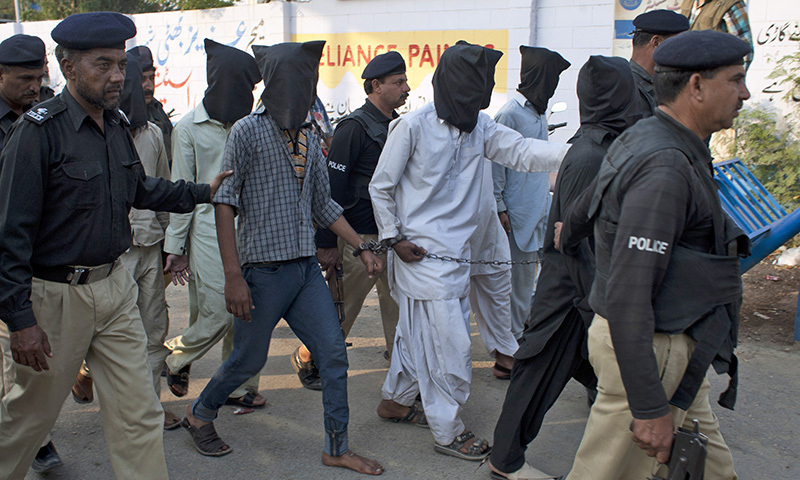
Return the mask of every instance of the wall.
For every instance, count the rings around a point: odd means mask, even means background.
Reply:
[[[201,100],[205,87],[205,57],[201,39],[206,37],[247,50],[251,44],[271,44],[288,40],[326,39],[330,49],[321,63],[319,93],[333,118],[338,118],[361,105],[365,96],[359,74],[377,46],[394,45],[410,63],[409,74],[414,89],[405,109],[418,107],[431,99],[430,77],[443,48],[459,39],[485,44],[490,43],[505,52],[496,77],[498,81],[488,113],[493,113],[507,100],[507,92],[515,89],[519,76],[518,46],[524,44],[546,47],[560,52],[572,65],[563,75],[552,102],[567,101],[568,112],[553,115],[552,122],[569,121],[568,127],[557,132],[552,139],[567,140],[579,125],[578,108],[575,86],[578,70],[590,55],[629,55],[628,40],[614,40],[615,9],[620,1],[635,5],[642,11],[658,8],[678,8],[678,0],[394,0],[314,0],[307,3],[272,2],[210,10],[134,15],[139,34],[128,45],[148,45],[154,52],[158,69],[156,95],[178,119]],[[797,50],[800,39],[800,11],[796,7],[796,0],[761,0],[751,2],[749,13],[755,45],[755,59],[748,73],[748,84],[753,95],[749,104],[769,104],[786,112],[788,105],[782,98],[784,89],[766,78],[779,57]],[[53,54],[54,45],[49,33],[57,21],[0,25],[0,39],[21,32],[40,36],[46,42],[56,88],[63,84]],[[346,57],[349,45],[352,57]]]

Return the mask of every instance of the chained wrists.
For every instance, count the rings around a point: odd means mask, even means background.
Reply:
[[[394,237],[385,239],[380,242],[383,247],[387,250],[392,248],[398,243],[407,239],[406,235],[399,234]]]

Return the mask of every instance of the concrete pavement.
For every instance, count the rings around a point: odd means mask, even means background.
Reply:
[[[321,393],[303,389],[289,364],[289,356],[300,343],[283,321],[274,332],[269,359],[260,379],[260,391],[268,400],[265,408],[248,415],[233,415],[234,407],[223,407],[215,424],[220,436],[233,447],[233,453],[219,458],[203,457],[194,450],[188,433],[181,429],[165,432],[164,440],[171,479],[336,479],[367,478],[351,471],[323,466],[320,460],[323,442]],[[800,480],[800,346],[783,347],[753,342],[740,346],[740,376],[739,399],[735,413],[716,407],[725,438],[731,447],[740,479]],[[380,461],[386,469],[381,478],[402,480],[427,479],[489,479],[489,467],[434,453],[432,437],[427,429],[384,422],[375,413],[388,364],[382,357],[384,349],[376,297],[373,291],[351,333],[349,388],[351,418],[349,432],[352,450]],[[25,479],[114,479],[105,443],[98,404],[76,405],[68,395],[52,436],[65,465],[45,476],[30,472]],[[540,435],[527,452],[529,461],[542,470],[563,475],[569,471],[589,411],[583,387],[572,381],[547,417]],[[469,429],[490,441],[508,383],[494,378],[491,373],[492,359],[488,356],[473,323],[473,381],[471,397],[462,414]],[[163,383],[162,398],[166,407],[182,417],[186,405],[197,396],[220,363],[220,345],[193,366],[189,395],[178,400]],[[186,325],[187,308],[186,289],[171,286],[168,290],[172,337]],[[726,379],[712,374],[712,398],[716,397],[726,386]]]

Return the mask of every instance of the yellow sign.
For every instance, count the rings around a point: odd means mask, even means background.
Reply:
[[[350,71],[358,81],[366,65],[374,56],[394,50],[398,51],[405,59],[409,84],[412,89],[417,88],[426,76],[433,73],[444,50],[461,40],[499,50],[505,54],[497,65],[495,77],[495,92],[502,93],[506,91],[507,79],[508,30],[492,30],[405,31],[385,32],[356,32],[333,34],[292,34],[292,41],[301,42],[316,40],[327,40],[320,63],[320,79],[330,89],[335,88],[343,79],[345,72]]]

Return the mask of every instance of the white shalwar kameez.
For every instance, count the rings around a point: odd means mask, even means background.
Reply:
[[[483,342],[488,352],[495,358],[497,353],[512,357],[519,346],[512,332],[511,315],[511,265],[472,264],[470,270],[470,284],[469,301]],[[506,262],[511,259],[508,236],[501,225],[497,213],[495,197],[491,194],[493,187],[492,162],[484,161],[483,185],[481,189],[480,210],[476,213],[478,228],[469,243],[473,261],[481,260]]]
[[[481,113],[473,132],[463,132],[439,119],[432,103],[391,122],[387,141],[370,185],[370,192],[380,239],[390,239],[402,233],[412,242],[435,254],[471,259],[470,240],[477,230],[484,180],[484,157],[512,168],[525,171],[557,171],[569,145],[524,138],[518,133],[494,122],[488,115]],[[471,344],[469,332],[469,281],[470,269],[468,265],[425,258],[419,262],[405,263],[392,252],[388,258],[389,282],[400,311],[391,365],[382,390],[382,397],[407,406],[413,405],[416,394],[420,393],[431,430],[437,443],[447,445],[466,429],[458,413],[468,397],[471,378]]]

